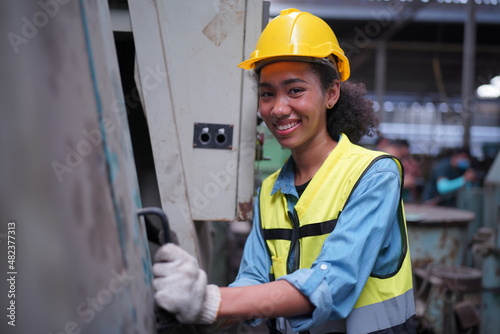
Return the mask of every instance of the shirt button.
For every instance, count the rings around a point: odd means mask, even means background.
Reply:
[[[326,264],[322,264],[320,267],[321,270],[326,270],[327,269],[327,265]]]

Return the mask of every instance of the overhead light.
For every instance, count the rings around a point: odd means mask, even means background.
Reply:
[[[387,101],[383,103],[383,108],[386,112],[390,112],[394,111],[394,104],[392,102],[388,101]]]
[[[449,111],[449,105],[446,103],[440,103],[438,107],[438,110],[443,113],[445,113]]]
[[[500,97],[500,76],[497,76],[492,79],[491,79],[489,84],[484,84],[478,87],[476,91],[477,97],[481,99],[495,99]]]
[[[490,84],[496,86],[496,87],[500,87],[500,76],[497,76],[495,77],[490,80]]]

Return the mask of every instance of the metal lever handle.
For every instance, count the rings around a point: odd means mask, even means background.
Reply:
[[[172,240],[170,234],[169,222],[167,217],[163,210],[161,208],[153,207],[145,207],[147,208],[142,208],[137,210],[137,214],[140,218],[140,216],[155,215],[160,218],[160,219],[162,226],[164,238],[164,243],[168,243],[172,242]]]
[[[164,244],[171,242],[169,223],[167,216],[161,208],[153,207],[147,207],[136,210],[138,217],[143,216],[154,215],[160,218],[164,236]],[[171,329],[180,325],[180,324],[172,314],[161,308],[155,305],[156,323],[156,329],[158,333],[164,330]],[[158,243],[161,244],[161,242]]]

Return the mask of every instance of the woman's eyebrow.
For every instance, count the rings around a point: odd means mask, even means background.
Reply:
[[[282,84],[283,86],[299,82],[300,83],[306,83],[308,82],[304,80],[299,78],[290,78],[292,79],[288,79],[282,82]]]
[[[299,78],[290,78],[292,79],[287,79],[282,82],[281,85],[284,86],[295,83],[306,83],[308,82],[304,80]],[[261,82],[259,85],[259,87],[264,87],[271,88],[273,85],[267,82]]]

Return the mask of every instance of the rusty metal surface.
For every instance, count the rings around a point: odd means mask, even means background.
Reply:
[[[474,213],[469,211],[452,208],[415,204],[405,204],[405,210],[406,218],[408,225],[408,233],[413,267],[422,267],[429,263],[433,263],[436,265],[462,265],[467,247],[467,230],[468,226],[474,219]]]
[[[458,266],[437,266],[432,268],[431,275],[437,276],[442,280],[445,287],[450,290],[457,290],[467,292],[477,292],[481,291],[482,274],[480,270],[474,268]]]
[[[473,328],[480,325],[481,321],[480,320],[480,315],[478,311],[476,306],[470,301],[466,300],[455,305],[454,310],[458,320],[460,328],[464,330],[468,329]]]
[[[250,200],[246,202],[242,202],[238,203],[238,207],[237,218],[238,221],[250,221],[252,220],[253,210],[253,201],[251,198]]]
[[[200,253],[195,229],[190,211],[191,210],[186,187],[186,177],[184,173],[184,167],[180,158],[182,154],[175,124],[175,118],[172,112],[172,101],[164,56],[156,5],[156,1],[129,0],[128,2],[136,51],[139,89],[143,98],[143,106],[146,114],[153,153],[155,167],[162,208],[169,218],[173,235],[178,241],[180,246],[194,256],[198,257]]]
[[[169,96],[170,102],[153,111],[146,109],[149,121],[156,121],[167,116],[158,114],[169,114],[170,121],[161,125],[170,129],[163,129],[163,136],[150,127],[150,132],[157,140],[152,141],[153,151],[161,151],[163,160],[177,152],[176,161],[168,160],[168,164],[180,169],[184,178],[179,180],[179,184],[167,189],[176,197],[178,189],[186,193],[189,206],[189,215],[193,221],[235,220],[239,193],[240,151],[246,148],[240,144],[240,138],[244,138],[241,129],[249,124],[255,124],[256,109],[243,108],[242,94],[243,72],[236,66],[241,60],[244,49],[246,20],[251,20],[247,15],[245,0],[235,0],[218,2],[202,1],[178,1],[173,4],[163,1],[155,1],[160,39],[157,44],[166,72],[165,89],[158,92]],[[196,123],[222,124],[231,128],[233,137],[231,148],[227,150],[201,149],[193,149],[193,126]],[[156,168],[158,180],[170,178],[167,168]],[[249,113],[253,118],[253,123],[242,123],[242,113]],[[252,180],[253,174],[250,168],[244,178]],[[166,137],[166,133],[174,137],[169,141],[158,142]],[[253,193],[253,188],[248,188],[244,200]],[[132,14],[133,30],[139,24]],[[150,53],[153,49],[149,44],[143,52]],[[205,63],[209,59],[210,66],[192,66]],[[155,158],[155,165],[159,166],[159,159]],[[252,149],[255,150],[255,132]],[[139,1],[139,7],[144,6],[143,1]],[[232,88],[232,93],[228,93],[227,87]],[[151,30],[146,30],[146,34],[151,34]],[[159,66],[155,62],[150,66]],[[161,194],[163,204],[165,197]],[[221,106],[221,99],[225,100]]]
[[[418,314],[419,320],[429,328],[436,334],[447,334],[458,333],[459,328],[466,329],[474,327],[479,324],[479,311],[481,303],[481,286],[482,274],[480,270],[474,268],[457,266],[436,266],[430,265],[426,268],[414,268],[416,293],[415,296],[419,311]],[[471,314],[471,309],[476,310],[475,314]]]
[[[448,207],[425,205],[421,204],[407,203],[405,206],[406,219],[408,224],[437,225],[451,226],[452,225],[467,225],[475,219],[475,214],[471,211],[464,210]]]
[[[422,267],[429,263],[433,263],[437,265],[460,265],[463,258],[463,254],[466,248],[466,242],[464,242],[467,229],[456,226],[446,227],[438,227],[434,226],[430,227],[425,225],[408,225],[408,234],[412,263],[414,267]]]
[[[154,328],[153,302],[149,256],[144,231],[135,214],[140,202],[124,109],[115,107],[123,100],[107,3],[95,0],[56,2],[57,14],[47,16],[36,2],[1,2],[0,7],[0,33],[4,36],[12,32],[25,39],[14,48],[4,39],[0,48],[2,85],[0,91],[3,105],[0,138],[3,162],[0,167],[0,211],[4,220],[0,222],[0,235],[8,218],[16,222],[17,256],[16,304],[17,320],[15,328],[1,321],[0,328],[1,333],[151,333]],[[5,311],[6,293],[2,283],[0,305]],[[0,270],[5,273],[5,261],[1,261]],[[1,254],[6,243],[0,241]],[[38,20],[38,26],[33,25],[32,18]],[[23,21],[30,28],[23,28]]]

